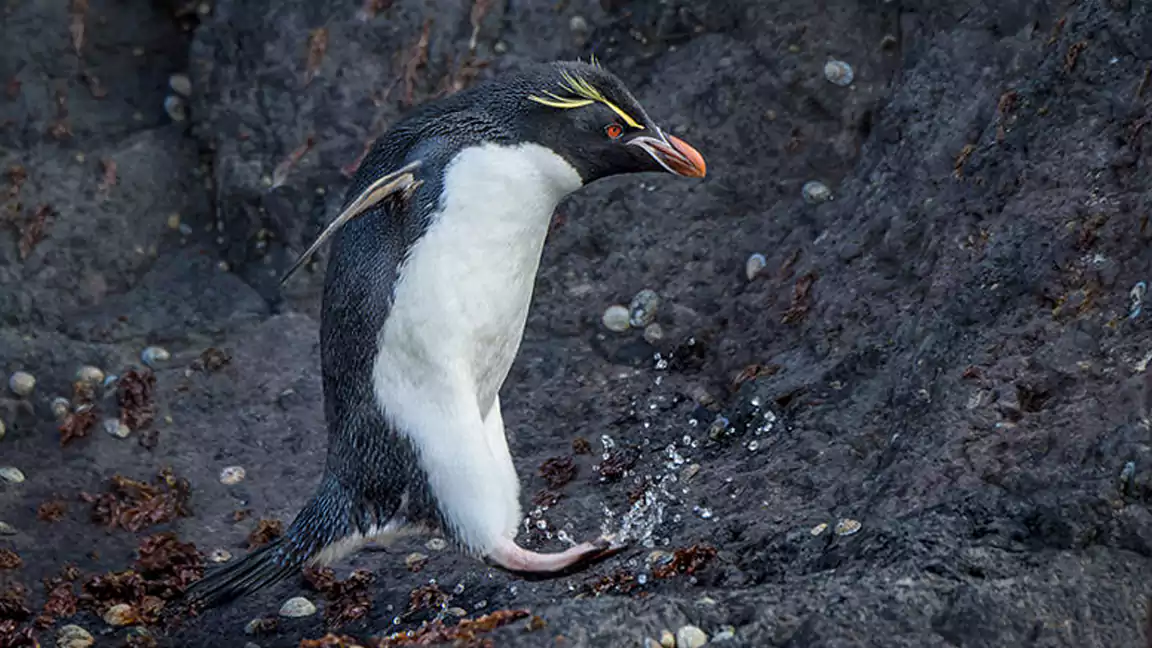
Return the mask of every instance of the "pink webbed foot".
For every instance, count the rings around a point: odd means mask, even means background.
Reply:
[[[621,551],[626,545],[616,543],[612,538],[602,537],[594,541],[581,543],[564,551],[555,553],[540,553],[528,550],[520,546],[510,539],[502,539],[498,546],[489,553],[487,558],[496,565],[510,571],[541,575],[554,574],[579,566],[585,566],[593,561],[605,558]]]

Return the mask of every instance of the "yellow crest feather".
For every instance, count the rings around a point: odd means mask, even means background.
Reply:
[[[529,100],[551,107],[563,109],[570,109],[582,107],[595,103],[601,103],[613,111],[627,124],[632,128],[643,129],[644,127],[617,105],[610,101],[594,86],[586,80],[565,71],[562,75],[564,81],[563,85],[564,89],[573,94],[573,97],[562,97],[550,92],[545,93],[546,97],[530,95]]]

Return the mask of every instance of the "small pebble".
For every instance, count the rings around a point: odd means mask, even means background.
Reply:
[[[831,60],[826,63],[824,67],[824,74],[826,79],[832,83],[841,86],[846,86],[851,84],[854,79],[854,72],[851,66],[843,61]]]
[[[660,297],[656,292],[650,289],[643,289],[636,294],[631,301],[629,307],[629,324],[634,327],[641,328],[650,324],[655,320],[656,314],[660,304]]]
[[[314,604],[306,598],[302,597],[293,597],[285,602],[281,607],[279,611],[280,616],[291,618],[297,618],[310,616],[316,613],[316,608]]]
[[[654,550],[647,555],[646,562],[648,565],[661,564],[665,562],[671,558],[671,554],[665,551],[659,550]]]
[[[246,470],[241,466],[230,466],[224,468],[221,472],[219,478],[220,483],[227,485],[234,485],[244,480],[246,476]]]
[[[763,254],[755,253],[748,257],[745,268],[747,280],[752,281],[766,266],[766,259]]]
[[[447,542],[442,538],[431,538],[425,543],[425,547],[430,550],[435,551],[441,551],[447,548]]]
[[[734,640],[736,637],[735,632],[735,628],[731,626],[725,626],[722,630],[712,637],[711,642],[714,643],[725,641]]]
[[[650,637],[646,637],[643,644],[643,648],[662,648],[661,644],[656,640]]]
[[[76,373],[75,378],[78,381],[90,384],[102,384],[105,378],[105,374],[102,370],[94,366],[86,365],[79,368]]]
[[[10,524],[6,522],[0,521],[0,535],[8,536],[17,534],[17,529]]]
[[[699,473],[701,469],[700,464],[690,464],[683,469],[681,473],[681,480],[686,482],[689,481]]]
[[[412,570],[419,568],[425,563],[426,563],[429,557],[425,554],[417,552],[409,553],[405,558],[405,564],[407,569]]]
[[[22,371],[17,371],[12,374],[9,379],[9,387],[12,392],[18,396],[25,397],[31,394],[34,389],[36,382],[35,377],[29,373]]]
[[[657,323],[652,323],[644,328],[643,336],[645,340],[651,344],[655,344],[656,343],[664,338],[664,332],[661,326]]]
[[[186,74],[178,73],[170,76],[169,80],[169,84],[172,90],[185,97],[189,97],[191,94],[192,87],[190,78]]]
[[[86,648],[94,644],[94,638],[88,631],[77,625],[65,625],[58,630],[56,641],[57,648]]]
[[[826,185],[818,181],[808,181],[802,187],[802,196],[806,203],[813,204],[818,204],[832,200],[832,192]]]
[[[585,32],[588,28],[588,24],[585,18],[578,15],[572,17],[569,22],[570,30],[574,32]]]
[[[10,483],[21,483],[25,481],[25,477],[21,470],[17,468],[9,466],[0,467],[0,478]]]
[[[164,101],[164,106],[165,110],[171,119],[176,122],[183,122],[187,117],[187,113],[183,99],[175,95],[168,95]]]
[[[129,436],[131,432],[130,428],[124,423],[117,418],[106,418],[103,423],[103,427],[106,432],[114,437],[123,439]]]
[[[68,399],[61,397],[55,397],[51,402],[51,410],[56,419],[62,419],[66,417],[70,410],[70,403]]]
[[[849,536],[854,534],[859,531],[862,525],[859,521],[852,519],[842,519],[837,524],[835,528],[836,535],[841,536]]]
[[[663,630],[660,637],[660,645],[664,648],[675,648],[676,643],[676,639],[672,632],[668,630]]]
[[[628,330],[630,326],[629,322],[630,317],[628,308],[622,305],[617,304],[608,307],[604,312],[602,316],[602,324],[609,330],[616,332],[623,332]]]
[[[676,637],[676,648],[700,648],[708,642],[708,636],[698,627],[691,625],[682,626],[677,632]]]
[[[822,534],[828,527],[828,523],[820,523],[814,527],[810,530],[810,534],[814,536],[818,536]]]
[[[212,550],[209,554],[208,559],[214,563],[222,563],[230,561],[233,555],[227,550],[222,548],[218,548]]]
[[[463,617],[467,615],[467,611],[462,608],[456,607],[451,607],[444,610],[447,614],[458,617]]]
[[[165,361],[170,359],[170,354],[165,348],[157,346],[149,346],[142,351],[141,356],[141,360],[145,365],[152,366],[157,362]]]
[[[137,616],[131,605],[122,603],[113,606],[104,614],[103,619],[107,624],[116,627],[133,624],[137,621]]]
[[[118,380],[118,376],[114,375],[109,375],[104,378],[103,385],[106,390],[111,387]]]

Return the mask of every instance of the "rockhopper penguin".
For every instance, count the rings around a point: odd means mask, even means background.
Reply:
[[[596,179],[636,172],[667,172],[696,179],[705,176],[705,161],[693,147],[659,129],[620,80],[594,62],[556,62],[537,65],[426,104],[402,119],[374,143],[348,189],[343,210],[288,273],[292,272],[329,238],[332,244],[322,303],[322,378],[329,435],[326,468],[316,493],[282,536],[232,565],[213,571],[190,588],[185,599],[198,607],[212,606],[280,581],[308,565],[325,565],[376,540],[407,530],[440,531],[462,551],[514,572],[553,573],[620,548],[604,537],[555,553],[536,553],[514,542],[521,518],[519,483],[506,440],[498,393],[519,351],[542,249],[555,207],[564,197]]]

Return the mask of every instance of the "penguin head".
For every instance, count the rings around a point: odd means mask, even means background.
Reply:
[[[540,66],[511,85],[513,98],[518,101],[516,125],[519,139],[547,147],[570,163],[580,175],[584,185],[609,176],[642,172],[660,172],[701,179],[706,173],[705,161],[697,150],[682,140],[662,130],[651,118],[620,79],[597,64],[565,61]]]

